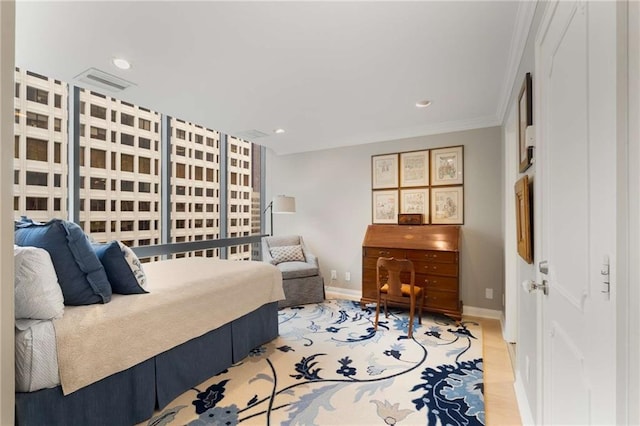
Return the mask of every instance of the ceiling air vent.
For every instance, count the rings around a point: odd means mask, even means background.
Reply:
[[[76,80],[111,92],[120,92],[135,84],[133,83],[95,68],[90,68],[75,77]]]
[[[263,137],[270,136],[269,134],[258,130],[253,129],[251,130],[239,131],[234,133],[233,135],[237,138],[249,141],[259,138]]]

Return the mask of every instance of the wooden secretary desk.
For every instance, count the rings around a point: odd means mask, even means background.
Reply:
[[[371,303],[377,300],[376,265],[378,257],[408,258],[414,263],[416,285],[420,285],[425,291],[425,302],[423,310],[441,313],[456,319],[461,319],[462,309],[459,294],[459,249],[460,227],[449,225],[423,225],[417,226],[395,225],[369,225],[363,241],[362,262],[362,293],[361,304]]]

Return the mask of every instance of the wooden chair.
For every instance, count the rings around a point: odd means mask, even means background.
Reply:
[[[377,261],[376,275],[377,277],[377,302],[374,328],[377,331],[379,317],[380,303],[384,302],[385,317],[388,317],[387,302],[404,304],[410,304],[408,337],[412,338],[415,308],[419,309],[419,323],[421,324],[422,315],[423,297],[424,293],[421,287],[415,285],[415,272],[413,264],[410,260],[380,257]],[[400,276],[402,272],[410,272],[410,283],[402,283]],[[382,269],[387,271],[386,277],[381,273]]]

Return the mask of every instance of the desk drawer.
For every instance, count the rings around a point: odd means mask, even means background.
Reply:
[[[406,250],[406,257],[414,261],[424,261],[442,263],[457,263],[457,257],[458,257],[456,252],[434,251],[412,250]]]
[[[425,308],[433,308],[451,310],[455,310],[459,309],[459,302],[457,293],[450,292],[446,292],[434,290],[427,290],[425,296]]]
[[[366,247],[363,249],[364,257],[373,258],[377,259],[379,257],[393,257],[401,259],[405,258],[406,254],[406,250],[402,249],[385,248],[371,247]]]
[[[458,279],[451,277],[437,276],[420,274],[416,274],[416,285],[419,285],[424,288],[436,290],[454,291],[458,292]]]
[[[419,261],[414,261],[414,268],[416,272],[421,274],[442,275],[456,277],[458,276],[458,264],[440,263],[425,262]]]

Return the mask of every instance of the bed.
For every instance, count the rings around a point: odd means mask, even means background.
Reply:
[[[205,258],[184,258],[146,264],[144,268],[149,285],[149,294],[114,295],[109,303],[84,306],[66,306],[63,317],[49,321],[29,321],[16,323],[16,422],[20,425],[88,424],[95,425],[132,425],[150,418],[155,409],[163,408],[177,396],[246,357],[251,349],[276,337],[278,333],[277,301],[284,298],[281,275],[277,268],[263,262],[217,260]]]

